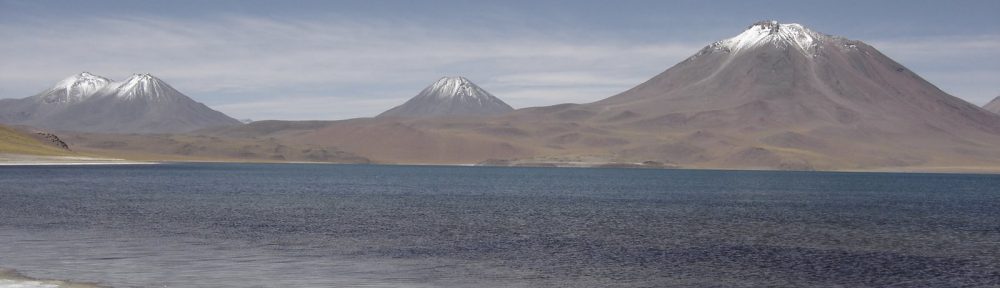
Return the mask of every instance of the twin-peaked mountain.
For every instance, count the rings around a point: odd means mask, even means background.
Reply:
[[[463,77],[444,77],[427,87],[414,97],[403,104],[381,113],[376,117],[396,117],[425,118],[449,116],[492,116],[514,111],[512,107],[470,81]]]
[[[91,132],[126,133],[169,133],[184,132],[211,127],[241,124],[240,122],[191,99],[161,80],[149,74],[136,74],[121,82],[115,82],[103,77],[84,72],[60,81],[53,87],[33,96],[21,99],[0,99],[0,123],[32,126],[46,129]]]

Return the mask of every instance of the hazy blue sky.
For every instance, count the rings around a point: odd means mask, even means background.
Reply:
[[[134,73],[152,73],[194,99],[237,118],[268,119],[341,119],[372,116],[406,100],[443,75],[464,75],[516,108],[574,102],[591,102],[619,93],[665,70],[710,43],[736,35],[752,23],[763,19],[802,24],[816,31],[865,41],[950,93],[979,105],[1000,94],[1000,1],[433,1],[0,1],[0,98],[22,98],[38,93],[63,78],[84,71],[120,80]]]

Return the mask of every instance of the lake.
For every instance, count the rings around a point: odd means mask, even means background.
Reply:
[[[999,175],[620,169],[469,167],[291,164],[165,164],[151,165],[0,167],[0,269],[0,287],[57,287],[44,281],[20,278],[55,279],[117,287],[756,287],[764,286],[923,287],[1000,286],[1000,179]]]

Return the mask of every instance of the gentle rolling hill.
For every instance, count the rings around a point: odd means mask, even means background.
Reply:
[[[75,155],[75,153],[60,145],[59,138],[46,133],[40,134],[36,134],[6,126],[0,125],[0,154],[16,154],[46,156],[66,156]]]

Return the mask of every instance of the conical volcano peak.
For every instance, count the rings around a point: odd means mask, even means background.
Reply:
[[[471,82],[466,78],[461,76],[445,76],[438,80],[439,83],[446,82],[452,82],[467,83]]]
[[[816,48],[821,40],[828,36],[813,31],[799,24],[793,23],[783,24],[773,20],[766,20],[757,22],[751,25],[743,32],[737,36],[714,43],[712,47],[735,53],[744,50],[769,45],[780,48],[793,47],[811,56],[814,54]]]
[[[459,76],[446,76],[448,77],[443,77],[425,90],[430,93],[425,93],[426,96],[432,96],[436,98],[473,97],[471,98],[492,97],[490,94],[466,78]]]
[[[759,21],[755,23],[748,27],[748,30],[757,28],[758,29],[762,29],[766,31],[770,31],[771,34],[777,33],[780,29],[781,25],[778,21],[774,20],[762,20],[764,21]]]
[[[82,72],[78,74],[67,78],[61,81],[57,85],[67,89],[67,90],[73,87],[86,86],[103,86],[111,82],[111,80],[97,75],[92,74],[88,72]]]
[[[44,93],[43,100],[48,103],[64,103],[77,102],[93,95],[98,91],[112,82],[109,79],[86,72],[83,72],[64,79],[60,81],[54,86]]]
[[[150,81],[155,80],[159,81],[159,79],[155,77],[148,73],[136,73],[131,76],[126,82],[141,81]]]
[[[502,114],[514,110],[510,106],[464,77],[456,76],[450,76],[441,78],[421,91],[418,95],[401,105],[384,112],[376,117],[427,117],[450,116],[482,116]]]
[[[120,82],[119,90],[129,90],[139,88],[143,88],[144,86],[155,85],[163,81],[150,74],[146,73],[138,73],[134,74],[124,81]]]
[[[435,86],[455,85],[460,86],[467,86],[474,85],[467,78],[459,76],[445,76],[438,80],[435,84]]]
[[[149,99],[157,99],[176,98],[180,93],[158,78],[148,73],[137,73],[118,85],[114,94],[118,97],[125,99],[138,99],[142,98]]]
[[[747,27],[747,30],[754,30],[773,35],[783,33],[799,33],[812,32],[812,31],[797,23],[786,23],[782,24],[775,20],[762,20],[764,21],[759,21]]]
[[[118,88],[119,91],[125,91],[129,90],[149,88],[148,86],[155,85],[155,82],[159,82],[158,79],[147,73],[138,73],[133,75],[121,83],[121,84]]]

